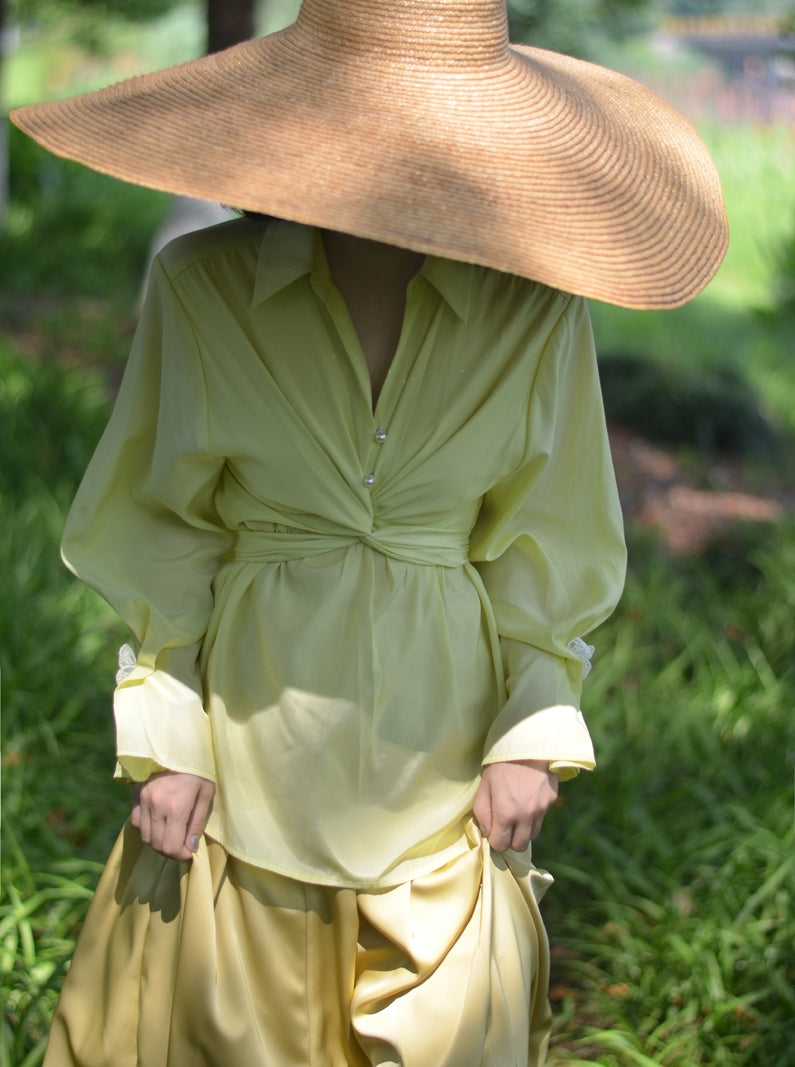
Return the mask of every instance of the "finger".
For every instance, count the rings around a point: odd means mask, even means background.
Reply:
[[[139,791],[138,816],[139,821],[138,826],[142,841],[146,844],[150,844],[151,840],[151,823],[152,815],[151,804],[144,784]]]
[[[478,824],[483,837],[488,839],[492,829],[493,819],[491,792],[487,778],[483,777],[480,782],[473,801],[473,814]]]
[[[190,855],[198,850],[199,842],[207,821],[214,793],[214,787],[211,782],[204,781],[199,789],[193,809],[187,825],[187,830],[184,841],[184,845]]]
[[[142,791],[142,826],[141,831],[142,839],[155,850],[171,858],[175,845],[181,846],[182,840],[181,826],[185,825],[186,817],[180,822],[179,811],[170,804],[170,799],[157,782],[152,782],[151,788],[144,787]]]
[[[494,850],[498,852],[503,852],[510,848],[515,832],[515,826],[513,822],[502,819],[497,814],[488,836],[489,843]]]
[[[137,828],[140,828],[141,818],[141,807],[140,794],[141,788],[140,783],[136,783],[133,788],[131,810],[131,824]]]
[[[530,824],[529,840],[535,840],[541,832],[543,826],[545,814],[544,812],[539,812]]]
[[[492,849],[498,853],[502,853],[511,848],[512,833],[510,829],[497,833],[493,830],[487,838]]]
[[[528,847],[530,843],[537,835],[540,825],[537,826],[536,819],[530,822],[521,824],[515,826],[511,841],[510,848],[515,851],[520,852],[525,851]]]
[[[171,859],[186,860],[191,858],[191,853],[186,844],[187,830],[195,801],[194,796],[182,794],[178,797],[172,797],[164,800],[162,812],[164,820],[156,826],[159,832],[162,828],[156,848]],[[200,792],[197,785],[196,793]]]
[[[502,768],[497,773],[496,781],[491,790],[492,809],[491,814],[491,826],[488,835],[489,843],[495,851],[502,852],[512,847],[512,842],[517,830],[522,821],[522,812],[521,807],[516,800],[506,788],[501,776]]]
[[[153,804],[149,822],[149,838],[148,842],[152,848],[159,852],[164,852],[164,846],[166,842],[168,823],[167,818],[157,810]]]
[[[183,816],[169,816],[162,822],[162,832],[157,849],[164,855],[172,859],[182,860],[190,858],[190,853],[185,844],[185,835],[187,823],[187,818]]]

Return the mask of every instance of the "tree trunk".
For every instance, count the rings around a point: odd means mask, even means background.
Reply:
[[[254,0],[207,0],[207,53],[213,53],[254,37]]]

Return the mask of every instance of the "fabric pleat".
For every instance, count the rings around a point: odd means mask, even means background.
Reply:
[[[492,851],[471,822],[468,828],[471,850],[431,874],[388,890],[357,895],[361,919],[357,979],[352,1000],[353,1025],[370,1063],[382,1067],[420,1067],[432,1064],[446,1067],[533,1067],[544,1062],[551,1021],[547,997],[549,966],[547,940],[537,902],[551,879],[511,853],[511,865]]]
[[[493,854],[471,822],[466,852],[429,875],[389,889],[366,892],[303,883],[238,861],[211,839],[205,839],[191,865],[168,860],[141,843],[138,832],[128,823],[117,842],[92,904],[54,1018],[43,1067],[429,1067],[537,1067],[543,1062],[549,1031],[547,942],[537,903],[550,877],[518,859]]]

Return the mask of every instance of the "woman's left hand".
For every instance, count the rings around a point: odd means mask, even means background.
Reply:
[[[481,780],[473,802],[473,813],[492,848],[499,852],[509,849],[523,851],[540,832],[545,814],[558,796],[558,776],[550,771],[548,761],[520,760],[492,763],[484,766]]]
[[[165,770],[152,774],[146,781],[134,785],[131,818],[132,824],[139,829],[143,842],[169,858],[189,862],[197,850],[211,807],[215,789],[214,782],[194,774]]]

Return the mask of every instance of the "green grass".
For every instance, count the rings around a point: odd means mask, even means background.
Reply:
[[[107,853],[126,806],[125,792],[112,784],[113,734],[107,683],[114,669],[113,648],[120,627],[96,597],[69,578],[58,558],[58,542],[66,508],[107,415],[108,402],[99,383],[87,381],[84,375],[29,363],[0,344],[0,497],[3,501],[3,521],[0,525],[0,571],[3,575],[3,599],[0,614],[0,663],[2,667],[2,765],[3,771],[2,894],[0,898],[0,1000],[5,1007],[0,1040],[0,1066],[18,1067],[39,1062],[49,1017],[98,872],[98,863]]]
[[[545,914],[557,950],[552,985],[559,1013],[557,1049],[550,1063],[706,1065],[710,1067],[791,1064],[789,1025],[795,1011],[795,934],[792,782],[795,733],[791,711],[795,687],[795,524],[788,523],[728,567],[700,559],[673,566],[649,540],[635,538],[630,581],[620,611],[596,638],[600,655],[586,691],[588,715],[600,757],[600,771],[567,787],[563,805],[549,820],[536,855],[561,881],[545,900]]]

